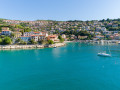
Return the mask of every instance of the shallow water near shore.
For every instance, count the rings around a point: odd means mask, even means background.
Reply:
[[[105,49],[107,49],[107,45],[105,46],[95,44],[83,43],[77,43],[73,42],[75,43],[69,43],[65,46],[64,47],[52,48],[39,49],[27,50],[16,50],[0,51],[0,90],[119,90],[120,88],[120,84],[119,86],[120,80],[120,45],[110,45],[110,49],[112,54],[112,57],[103,57],[97,56],[97,53],[104,50]]]

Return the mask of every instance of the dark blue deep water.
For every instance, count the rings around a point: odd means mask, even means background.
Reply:
[[[39,49],[29,50],[18,50],[0,51],[0,90],[120,90],[120,45],[111,45],[110,48],[112,55],[112,57],[103,57],[97,56],[97,53],[105,49],[103,46],[90,44],[86,43],[68,43],[68,45],[64,47],[54,48]]]

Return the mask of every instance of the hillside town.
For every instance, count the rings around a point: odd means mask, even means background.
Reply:
[[[59,42],[67,41],[80,40],[95,40],[93,41],[100,40],[120,40],[120,19],[105,19],[98,21],[99,20],[85,21],[77,21],[79,20],[71,21],[60,21],[44,20],[28,21],[12,20],[0,19],[0,44],[38,44],[42,43],[43,44],[47,44],[47,43],[51,44]]]
[[[53,34],[55,35],[51,34],[49,36],[47,32],[36,31],[35,33],[35,31],[25,32],[24,33],[17,31],[12,31],[8,28],[10,27],[2,27],[2,32],[0,32],[1,39],[2,38],[6,38],[4,37],[8,38],[9,36],[10,39],[8,39],[8,41],[6,39],[6,42],[8,42],[10,41],[11,38],[11,41],[12,42],[7,44],[12,44],[10,43],[15,44],[17,43],[15,42],[20,42],[17,44],[30,44],[28,43],[33,44],[37,44],[37,42],[44,41],[50,41],[50,40],[54,42],[49,42],[49,44],[51,44],[55,43],[60,42],[60,41],[57,34]]]

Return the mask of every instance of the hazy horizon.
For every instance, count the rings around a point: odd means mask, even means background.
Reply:
[[[25,21],[38,21],[36,20],[44,21],[76,21],[74,20],[44,20],[40,19],[32,20],[25,20],[13,19],[1,18],[0,19],[11,20],[12,20]],[[110,20],[113,19],[111,20],[116,19],[120,19],[120,18],[108,18],[104,19],[104,18],[96,21],[104,20],[103,19],[105,20],[110,19]],[[94,21],[96,20],[76,20],[79,21]]]

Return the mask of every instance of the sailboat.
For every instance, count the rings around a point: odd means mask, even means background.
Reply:
[[[108,45],[109,53],[106,52],[106,51],[98,53],[98,56],[111,57],[111,53],[109,47]],[[102,43],[103,45],[103,41],[101,41]]]
[[[111,57],[111,54],[107,54],[106,52],[105,52],[98,53],[98,57],[99,56]]]

